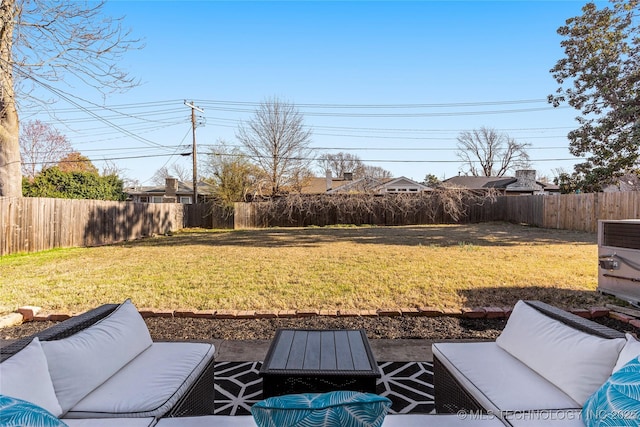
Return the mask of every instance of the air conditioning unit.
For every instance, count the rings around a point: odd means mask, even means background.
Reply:
[[[598,261],[599,265],[598,284],[598,291],[604,294],[608,294],[629,302],[634,305],[640,305],[640,220],[598,220]]]

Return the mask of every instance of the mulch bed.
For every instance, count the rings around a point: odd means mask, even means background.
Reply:
[[[273,338],[276,328],[343,329],[365,329],[370,339],[428,339],[433,340],[456,339],[496,339],[506,324],[506,319],[474,319],[444,316],[436,317],[405,316],[391,317],[340,317],[316,316],[306,318],[238,319],[161,318],[157,317],[145,319],[154,340],[206,340],[215,339],[238,340],[267,340]],[[56,322],[49,321],[37,321],[6,328],[0,330],[0,339],[15,339],[30,335],[51,326]],[[605,317],[593,320],[610,327],[624,332],[637,333],[638,329],[626,323]]]

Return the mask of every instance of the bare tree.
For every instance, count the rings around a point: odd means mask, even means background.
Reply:
[[[181,164],[175,163],[170,166],[170,173],[179,180],[185,182],[193,181],[192,170],[187,168]]]
[[[141,47],[140,41],[130,38],[130,31],[122,29],[122,18],[114,19],[103,15],[104,2],[92,3],[70,1],[64,2],[54,2],[43,0],[1,0],[0,6],[0,196],[21,197],[21,168],[19,134],[19,124],[16,101],[19,97],[22,101],[34,86],[38,86],[60,94],[50,83],[65,82],[69,85],[80,83],[92,86],[103,92],[129,88],[138,84],[127,73],[117,67],[119,60],[127,50]]]
[[[181,165],[177,164],[173,164],[170,168],[164,166],[157,170],[151,178],[151,182],[155,185],[164,185],[166,182],[166,178],[170,177],[174,177],[183,182],[191,182],[190,171]]]
[[[378,179],[385,179],[392,178],[393,174],[389,171],[381,167],[377,166],[368,165],[364,165],[363,176],[364,177]]]
[[[458,137],[458,147],[457,156],[462,162],[467,172],[474,176],[503,176],[510,170],[529,167],[529,154],[525,151],[530,144],[518,142],[505,133],[501,133],[492,128],[480,127],[482,128],[462,132]]]
[[[56,165],[61,159],[72,152],[73,148],[66,136],[62,134],[51,125],[36,120],[27,122],[23,127],[19,138],[21,159],[22,159],[22,175],[32,180],[42,169]]]
[[[259,166],[268,178],[272,195],[300,187],[300,181],[309,175],[310,166],[313,160],[309,146],[311,139],[311,131],[305,127],[302,115],[293,104],[283,102],[275,97],[261,103],[251,120],[239,126],[236,136],[244,146],[248,156]]]
[[[346,173],[353,173],[354,177],[362,177],[364,174],[364,164],[358,156],[350,153],[340,152],[333,154],[326,154],[322,160],[325,170],[329,171],[335,177],[342,177]]]
[[[111,176],[111,175],[120,177],[125,182],[131,181],[126,175],[126,169],[119,166],[118,164],[111,160],[101,160],[105,163],[101,170],[101,175],[104,176]]]
[[[383,179],[390,178],[394,175],[390,172],[381,167],[369,165],[365,164],[358,156],[350,153],[339,152],[335,154],[326,154],[323,160],[325,168],[335,177],[343,177],[345,173],[352,173],[354,179],[362,178]]]

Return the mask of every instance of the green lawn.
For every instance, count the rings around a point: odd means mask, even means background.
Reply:
[[[67,249],[0,257],[0,311],[10,311],[22,305],[37,305],[49,310],[82,311],[106,302],[118,302],[130,297],[138,307],[162,309],[235,309],[250,310],[307,309],[364,309],[418,307],[452,308],[511,305],[519,299],[533,298],[568,307],[604,304],[605,298],[597,295],[597,248],[594,234],[543,229],[500,223],[487,224],[392,227],[347,227],[229,231],[189,230],[174,235],[103,247]]]

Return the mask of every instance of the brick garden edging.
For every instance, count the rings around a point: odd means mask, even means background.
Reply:
[[[508,318],[512,311],[512,307],[491,307],[452,309],[441,309],[430,307],[422,307],[418,308],[389,308],[373,310],[281,310],[277,311],[231,310],[226,309],[214,310],[157,310],[141,308],[139,311],[143,318],[159,317],[171,318],[240,319],[289,318],[302,318],[318,316],[339,317],[390,317],[411,316],[440,317],[444,316],[477,319],[493,319]],[[42,313],[41,308],[32,306],[22,306],[14,313],[0,317],[0,328],[31,321],[62,321],[70,318],[73,314],[65,313]],[[572,313],[588,319],[593,319],[603,317],[611,317],[640,329],[640,319],[602,307],[592,307],[587,309],[571,309]]]

